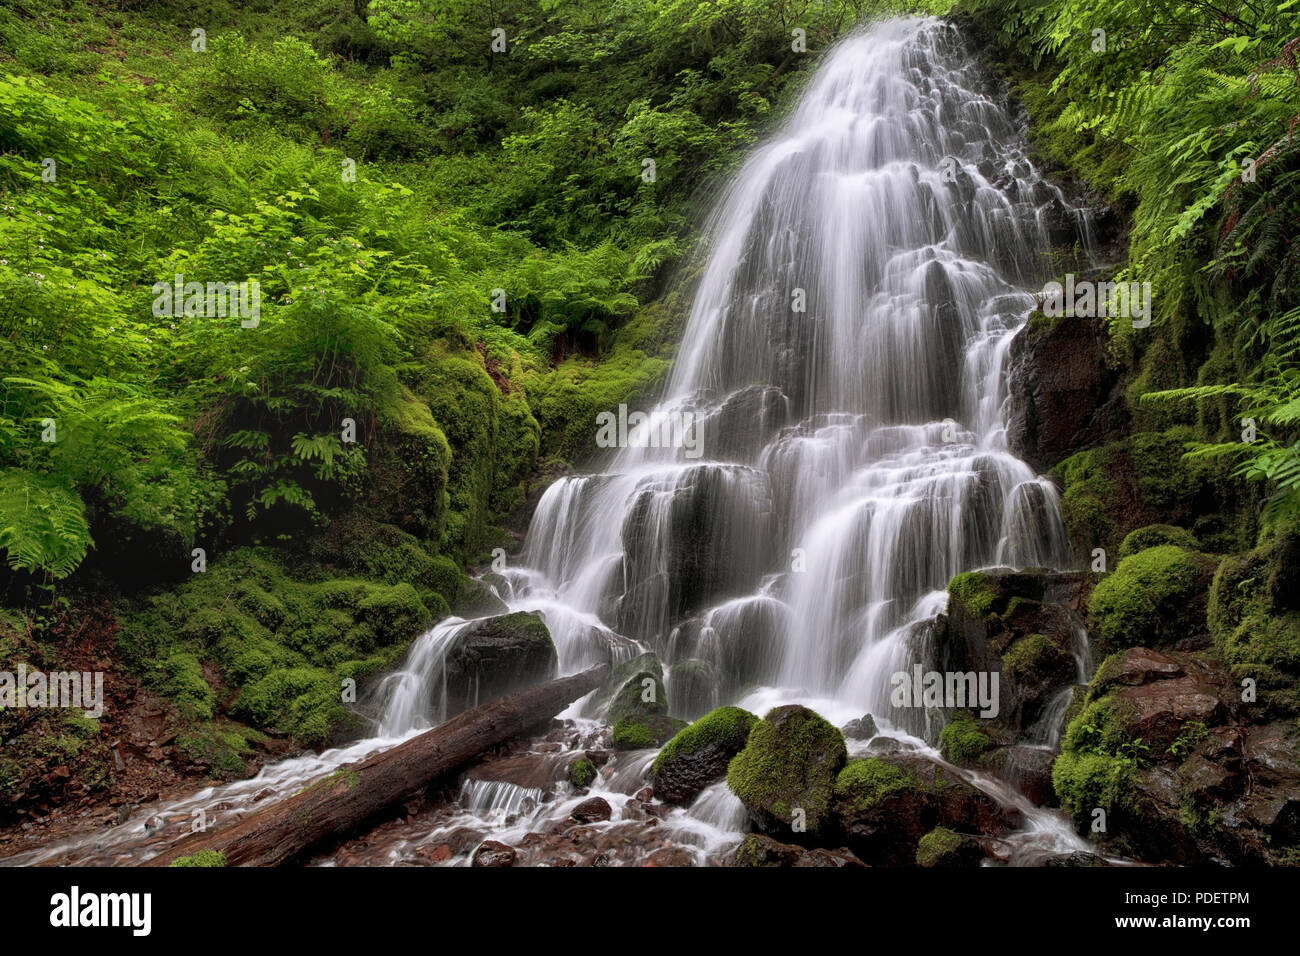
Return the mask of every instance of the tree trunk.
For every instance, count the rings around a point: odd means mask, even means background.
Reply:
[[[440,726],[363,761],[345,766],[287,799],[251,815],[231,827],[211,834],[200,833],[183,839],[142,865],[163,867],[176,858],[207,850],[222,851],[228,866],[276,866],[291,861],[328,838],[341,836],[413,793],[458,770],[488,749],[520,735],[554,716],[572,702],[597,687],[607,677],[608,665],[600,665],[576,675],[517,691],[464,712]]]

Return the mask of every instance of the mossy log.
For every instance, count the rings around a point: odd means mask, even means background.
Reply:
[[[568,704],[599,686],[607,678],[608,667],[602,664],[581,673],[511,693],[467,711],[441,725],[388,750],[343,767],[291,797],[251,815],[228,829],[186,837],[142,865],[167,867],[174,859],[208,850],[223,852],[227,866],[274,866],[288,863],[330,838],[346,834],[394,804],[469,763],[480,754],[552,718]]]

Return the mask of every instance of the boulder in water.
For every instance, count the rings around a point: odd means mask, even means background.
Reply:
[[[865,865],[847,848],[839,848],[831,850],[819,848],[811,849],[801,846],[783,843],[761,834],[748,834],[731,857],[729,865],[736,867],[861,867]]]
[[[860,740],[869,740],[879,733],[872,714],[865,714],[863,717],[851,720],[841,728],[842,732],[847,739]]]
[[[445,669],[448,713],[455,713],[518,689],[548,680],[555,676],[558,659],[557,652],[546,625],[537,613],[516,612],[472,622],[455,638],[447,652]]]
[[[849,761],[836,779],[834,790],[834,812],[850,848],[870,865],[912,865],[922,836],[938,826],[975,834],[1002,835],[1018,825],[1018,813],[1003,809],[993,798],[975,788],[941,765],[919,754],[898,754]]]
[[[759,718],[741,708],[726,706],[714,710],[677,734],[666,745],[653,765],[654,791],[665,802],[687,806],[708,785],[723,778],[733,757],[745,747],[751,730]]]
[[[686,722],[663,714],[649,714],[633,713],[624,717],[614,724],[611,735],[614,750],[629,750],[652,749],[663,745],[687,726]]]
[[[656,655],[652,653],[644,653],[615,667],[610,676],[597,694],[598,708],[612,725],[627,717],[636,715],[647,716],[668,714],[668,700],[663,681],[663,669]]]
[[[728,786],[744,804],[756,829],[766,834],[803,842],[818,842],[834,829],[831,808],[835,779],[848,757],[842,732],[813,711],[797,704],[774,708],[752,727],[745,748],[731,761],[727,773]]]
[[[480,845],[474,853],[472,860],[472,867],[491,868],[512,867],[519,856],[514,848],[499,842],[489,840]]]
[[[977,841],[970,837],[943,827],[938,827],[926,834],[919,841],[915,859],[916,865],[924,868],[945,867],[967,867],[978,866],[984,857],[984,850]]]
[[[589,823],[609,820],[612,814],[612,809],[607,801],[600,797],[592,797],[580,803],[571,811],[570,816],[580,823]]]
[[[452,606],[452,613],[468,619],[492,615],[503,615],[509,613],[509,608],[488,585],[479,579],[467,578],[456,601]]]

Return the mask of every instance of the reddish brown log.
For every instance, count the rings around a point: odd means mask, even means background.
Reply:
[[[600,685],[609,671],[603,664],[576,675],[511,693],[465,712],[439,726],[386,751],[340,769],[289,798],[253,814],[228,829],[186,837],[142,865],[165,866],[178,857],[209,849],[224,853],[227,866],[274,866],[288,863],[329,838],[344,835],[415,792],[460,769],[491,748],[520,735],[556,715],[572,702]]]

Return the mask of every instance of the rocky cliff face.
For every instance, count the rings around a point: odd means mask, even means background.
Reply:
[[[1037,312],[1013,340],[1010,351],[1010,379],[1008,439],[1011,450],[1041,473],[1080,450],[1106,443],[1123,434],[1130,421],[1124,398],[1122,370],[1108,352],[1104,319],[1070,316],[1052,320]]]

